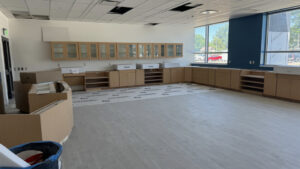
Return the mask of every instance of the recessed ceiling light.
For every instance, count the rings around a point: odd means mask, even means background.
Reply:
[[[205,15],[214,14],[218,12],[219,11],[213,10],[207,10],[200,13]]]

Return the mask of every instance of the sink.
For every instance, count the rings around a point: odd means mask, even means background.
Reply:
[[[171,68],[180,67],[180,64],[178,63],[161,63],[160,66],[162,68]]]
[[[114,69],[117,70],[132,70],[136,69],[136,65],[134,64],[116,64],[118,65],[113,65]]]
[[[138,68],[141,69],[158,69],[159,68],[159,64],[138,64]]]

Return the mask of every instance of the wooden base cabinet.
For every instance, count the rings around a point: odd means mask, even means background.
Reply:
[[[186,67],[184,70],[185,74],[184,77],[184,81],[187,82],[192,82],[192,68],[190,67]]]
[[[170,68],[167,68],[163,69],[163,82],[164,84],[168,84],[171,83],[171,69]]]
[[[126,87],[135,86],[136,82],[136,70],[121,70],[123,71],[119,71],[120,81],[120,87]]]
[[[211,86],[215,86],[216,71],[216,69],[209,69],[208,74],[209,78],[208,76],[208,84]]]
[[[240,90],[240,86],[241,80],[240,82],[241,76],[240,78],[241,70],[231,70],[231,72],[230,79],[231,77],[230,85],[231,89],[236,90]]]
[[[231,70],[229,69],[216,69],[216,77],[215,81],[216,87],[224,88],[229,89],[231,88]]]
[[[265,73],[264,82],[264,92],[263,94],[267,96],[276,96],[277,80],[277,74],[275,73],[267,72]]]
[[[115,88],[120,87],[120,82],[119,71],[110,71],[109,74],[109,84],[110,88]]]
[[[179,83],[184,82],[184,77],[185,71],[184,73],[184,68],[172,68],[171,71],[171,83]]]
[[[141,69],[139,70],[140,69],[136,70],[136,85],[145,85],[145,71]]]
[[[299,88],[300,84],[300,76],[294,75],[287,75],[279,74],[277,77],[277,85],[276,96],[282,98],[289,99],[293,100],[300,101],[300,92]]]

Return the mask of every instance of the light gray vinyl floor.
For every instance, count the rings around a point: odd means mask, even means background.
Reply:
[[[69,140],[65,143],[62,158],[63,169],[300,169],[300,104],[236,92],[223,90],[213,90],[208,92],[185,95],[115,103],[77,107],[74,110],[75,126]]]

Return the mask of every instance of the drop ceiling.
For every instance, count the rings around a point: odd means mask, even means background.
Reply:
[[[190,24],[192,23],[197,26],[224,21],[233,18],[244,16],[296,6],[300,6],[300,0],[0,0],[0,9],[8,18],[15,18],[14,13],[26,13],[32,16],[46,16],[51,20],[81,21],[86,22],[115,23],[138,24],[156,23],[165,24]],[[172,11],[170,10],[186,3],[191,3],[191,5],[203,4],[200,6],[184,12]],[[117,6],[130,7],[133,9],[122,15],[108,13]],[[215,10],[219,12],[209,15],[202,14],[202,12],[208,10]],[[108,1],[118,1],[116,2],[106,2]]]

